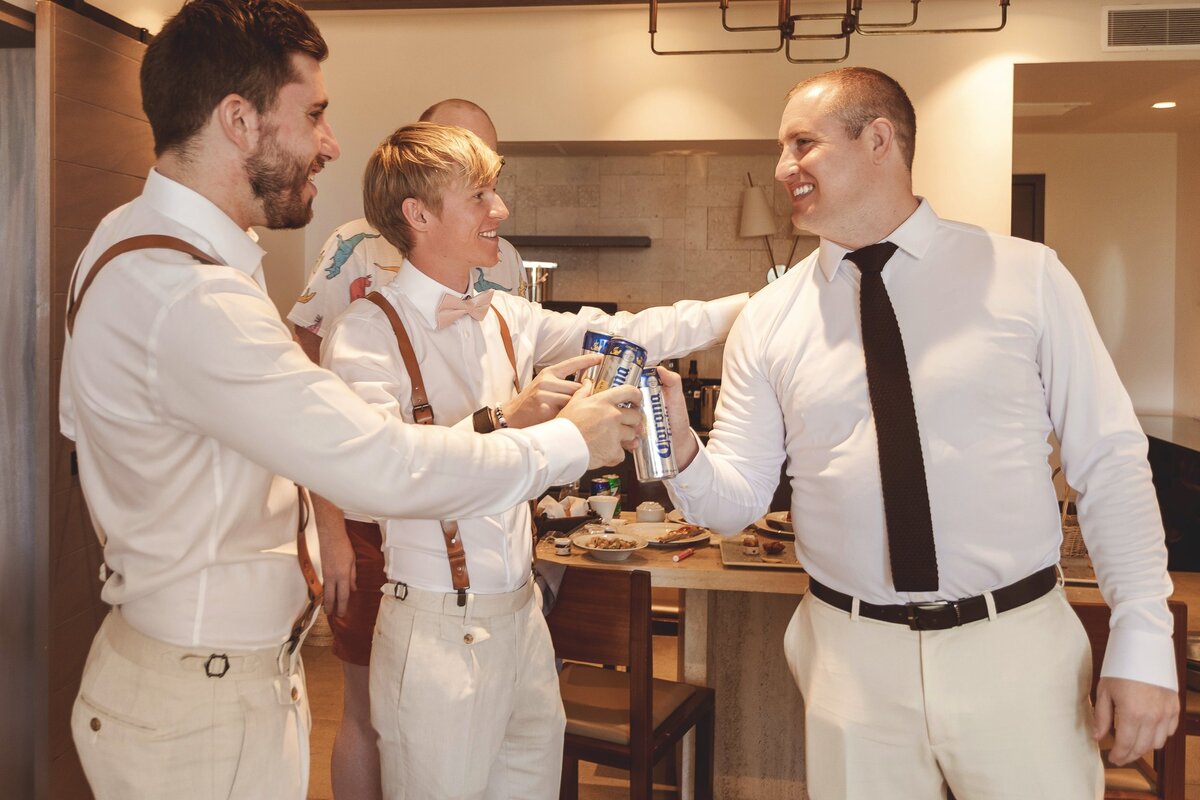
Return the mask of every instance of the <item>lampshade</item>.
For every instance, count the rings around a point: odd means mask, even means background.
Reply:
[[[770,236],[776,233],[777,228],[773,212],[761,187],[752,185],[744,188],[741,204],[741,216],[739,236],[745,238],[764,236]]]

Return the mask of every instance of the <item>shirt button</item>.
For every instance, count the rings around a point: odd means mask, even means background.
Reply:
[[[473,634],[467,632],[463,638],[464,643],[468,644],[472,644],[474,640]]]
[[[90,726],[91,730],[96,731],[100,730],[102,726],[101,721],[97,718],[93,717],[90,721]]]
[[[299,699],[300,695],[299,689],[296,687],[292,687],[291,692],[291,699],[296,702]]]

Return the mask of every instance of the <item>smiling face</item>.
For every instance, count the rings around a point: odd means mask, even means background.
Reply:
[[[282,87],[275,107],[260,117],[259,142],[247,159],[245,168],[252,192],[259,205],[264,224],[271,229],[304,227],[311,220],[313,202],[317,193],[313,179],[326,163],[340,156],[340,149],[325,116],[328,100],[319,63],[309,55],[294,54],[291,61],[299,79]]]
[[[791,201],[793,223],[829,239],[843,243],[849,229],[853,229],[862,215],[871,213],[879,176],[874,168],[871,137],[865,133],[854,140],[850,138],[842,121],[832,112],[834,87],[818,83],[795,95],[788,103],[783,112],[779,134],[781,153],[774,177],[785,186]]]
[[[497,231],[499,224],[508,217],[509,212],[501,197],[496,193],[494,180],[482,186],[453,186],[443,191],[440,211],[428,210],[429,224],[413,254],[414,260],[418,260],[427,253],[433,253],[443,266],[461,270],[465,276],[476,266],[491,267],[500,259]]]

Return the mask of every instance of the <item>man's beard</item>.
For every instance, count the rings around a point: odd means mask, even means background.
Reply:
[[[265,136],[261,145],[249,158],[246,165],[247,176],[254,196],[261,200],[266,218],[266,227],[270,229],[297,229],[306,226],[313,217],[312,200],[304,200],[304,190],[314,163],[290,159],[282,150],[272,131]]]

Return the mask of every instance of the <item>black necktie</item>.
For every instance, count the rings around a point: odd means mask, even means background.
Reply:
[[[881,275],[882,269],[898,246],[886,241],[848,253],[845,258],[858,265],[861,273],[860,306],[863,344],[870,401],[875,417],[890,561],[894,586],[897,591],[914,592],[937,591],[938,575],[929,500],[920,439],[904,347],[896,316]]]

